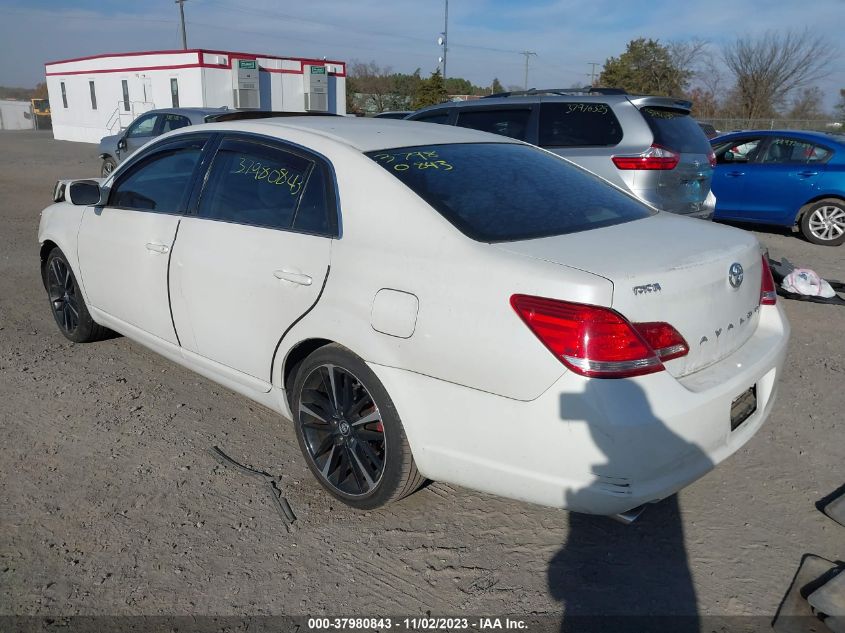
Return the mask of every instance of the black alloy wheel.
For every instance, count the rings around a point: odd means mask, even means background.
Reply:
[[[48,292],[54,317],[58,325],[66,335],[73,335],[79,327],[80,321],[80,309],[78,295],[75,280],[66,262],[60,257],[50,258],[47,271],[47,280]]]
[[[72,269],[62,251],[56,247],[51,250],[42,266],[43,281],[47,291],[53,316],[62,334],[69,340],[79,343],[91,342],[104,339],[113,334],[110,330],[94,322],[89,312]]]
[[[383,475],[386,455],[385,431],[380,412],[373,398],[364,386],[351,372],[332,364],[323,364],[313,369],[305,379],[299,403],[299,420],[308,455],[327,484],[344,495],[363,496],[377,487]]]
[[[417,469],[404,428],[395,406],[384,386],[368,364],[348,349],[335,342],[319,348],[292,369],[294,378],[289,388],[291,410],[298,442],[309,468],[320,483],[334,496],[353,508],[367,510],[380,507],[409,495],[421,486],[424,479]]]

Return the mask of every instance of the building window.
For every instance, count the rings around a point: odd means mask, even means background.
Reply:
[[[95,88],[95,83],[92,79],[89,83],[89,86],[91,102],[91,106],[93,110],[97,110],[97,104]]]
[[[124,111],[129,111],[130,109],[129,97],[128,82],[127,80],[121,80],[122,86],[123,107]]]
[[[68,106],[66,91],[66,87],[64,82],[60,82],[61,94],[63,106],[67,110]]]
[[[170,81],[171,95],[172,107],[176,108],[179,107],[179,101],[178,82],[177,78],[171,78]]]

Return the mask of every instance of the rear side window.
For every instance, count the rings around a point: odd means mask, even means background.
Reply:
[[[832,153],[827,149],[809,142],[788,138],[774,138],[770,143],[761,161],[762,163],[797,164],[816,162],[824,162]]]
[[[298,231],[321,234],[327,234],[333,231],[328,214],[330,193],[324,171],[316,164],[311,172],[293,222],[293,228]]]
[[[199,216],[205,218],[279,229],[290,229],[314,162],[281,149],[257,143],[230,139],[223,142],[215,155],[199,205]]]
[[[162,134],[167,132],[191,125],[190,120],[184,116],[172,114],[163,114]]]
[[[563,103],[542,103],[540,111],[539,145],[543,147],[604,147],[617,145],[622,139],[623,135],[621,125],[609,105],[602,103],[585,103],[565,102]]]
[[[459,110],[457,126],[483,131],[521,140],[526,140],[529,117],[531,113],[531,109],[517,109],[467,110]]]
[[[710,150],[708,139],[696,121],[685,111],[670,108],[652,107],[642,107],[640,111],[650,128],[654,136],[654,143],[680,153],[708,154]]]
[[[515,241],[571,233],[613,225],[647,217],[653,213],[648,207],[614,188],[590,173],[562,159],[532,146],[507,143],[457,144],[423,146],[368,152],[368,156],[401,181],[471,239],[484,242]]]
[[[168,213],[182,213],[193,174],[199,160],[205,139],[195,139],[176,146],[163,149],[136,163],[117,179],[110,193],[108,206],[130,209]]]

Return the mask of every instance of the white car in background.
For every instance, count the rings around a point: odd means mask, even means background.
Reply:
[[[56,203],[43,211],[39,231],[43,277],[56,323],[72,342],[93,341],[112,329],[293,420],[306,462],[323,487],[351,506],[370,509],[410,494],[428,478],[540,504],[599,514],[617,514],[666,497],[701,476],[748,441],[771,411],[790,333],[757,240],[744,231],[656,211],[564,159],[524,143],[467,129],[402,122],[328,117],[232,121],[190,127],[165,135],[138,151],[103,182],[79,181],[57,188]]]

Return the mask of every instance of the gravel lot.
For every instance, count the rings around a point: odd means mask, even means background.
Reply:
[[[677,496],[652,507],[632,526],[496,498],[438,483],[387,509],[358,514],[332,501],[305,469],[289,422],[121,337],[86,346],[67,342],[54,325],[38,272],[37,224],[56,178],[95,176],[100,168],[95,146],[54,141],[49,132],[1,132],[0,145],[0,464],[0,613],[40,615],[269,614],[546,614],[556,617],[595,613],[774,615],[805,552],[836,560],[845,558],[845,531],[813,506],[845,481],[845,388],[845,308],[784,301],[794,334],[775,412],[752,441],[729,460]],[[786,256],[831,278],[845,279],[845,249],[814,246],[786,232],[756,232],[774,256]],[[215,444],[238,460],[277,475],[298,519],[289,532],[260,482],[217,464],[207,452]]]

